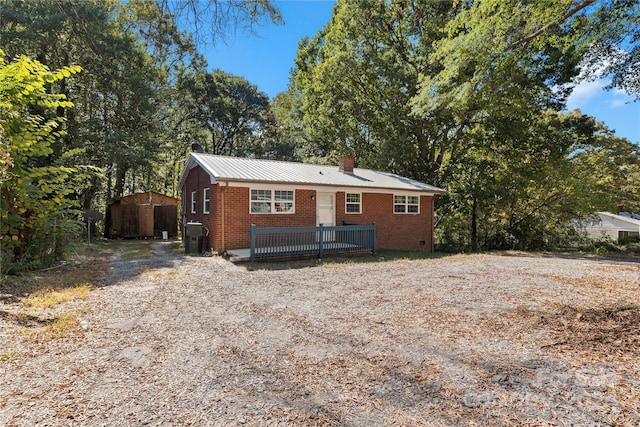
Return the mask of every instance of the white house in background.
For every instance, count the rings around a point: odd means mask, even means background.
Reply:
[[[590,238],[599,240],[604,239],[615,241],[622,239],[640,236],[640,216],[624,212],[616,214],[605,212],[597,212],[584,220],[583,225],[585,231]]]

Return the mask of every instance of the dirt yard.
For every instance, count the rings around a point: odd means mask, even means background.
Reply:
[[[0,426],[188,426],[424,426],[571,426],[640,426],[640,262],[516,254],[456,256],[430,260],[335,264],[285,270],[271,266],[254,272],[215,257],[186,257],[162,243],[153,243],[152,257],[134,258],[113,254],[108,279],[91,289],[87,299],[75,299],[26,317],[37,320],[61,310],[74,311],[76,327],[55,338],[39,335],[37,322],[25,329],[24,305],[5,293],[0,303]]]

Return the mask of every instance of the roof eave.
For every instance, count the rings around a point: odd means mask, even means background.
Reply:
[[[366,190],[382,190],[392,192],[413,192],[431,195],[442,195],[447,194],[447,191],[438,188],[430,189],[422,189],[416,188],[410,189],[393,187],[375,186],[350,185],[326,183],[304,182],[282,181],[253,180],[249,179],[217,177],[216,182],[251,184],[271,184],[276,185],[299,186],[322,187],[351,188],[358,189],[366,192]]]
[[[201,163],[199,162],[197,158],[190,153],[185,163],[184,169],[181,175],[178,185],[178,190],[181,191],[185,184],[188,176],[190,172],[194,167],[198,166],[206,172],[210,176],[211,184],[216,184],[217,180],[213,173]]]

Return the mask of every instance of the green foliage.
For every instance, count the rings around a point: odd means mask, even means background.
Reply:
[[[44,265],[59,258],[63,247],[60,241],[70,235],[74,210],[78,206],[76,194],[96,172],[95,168],[75,165],[74,158],[81,150],[69,151],[58,159],[50,161],[54,142],[65,135],[65,131],[59,128],[64,119],[55,115],[57,109],[72,107],[64,94],[49,93],[47,87],[81,71],[79,66],[71,66],[52,71],[42,64],[22,56],[9,63],[5,63],[4,52],[0,51],[0,120],[2,143],[5,153],[2,165],[2,219],[1,223],[3,268],[7,271],[23,266]]]
[[[196,50],[191,35],[177,29],[175,13],[184,20],[190,12],[197,12],[196,20],[212,16],[211,34],[218,36],[233,27],[260,24],[267,18],[279,23],[278,9],[268,0],[222,2],[134,0],[123,2],[115,0],[60,1],[36,0],[0,0],[0,39],[7,57],[14,60],[4,69],[1,105],[0,177],[3,190],[2,233],[3,269],[10,259],[14,266],[34,267],[59,257],[65,249],[64,241],[73,229],[76,208],[101,210],[114,198],[141,190],[176,194],[175,187],[188,146],[204,136],[202,130],[192,126],[194,104],[185,101],[177,83],[181,77],[207,67],[204,59]],[[104,180],[95,171],[99,168],[104,171]]]
[[[191,103],[193,125],[208,134],[208,142],[199,141],[207,151],[213,154],[233,155],[243,157],[247,156],[262,155],[267,151],[274,122],[268,96],[262,92],[258,91],[257,87],[241,77],[232,75],[220,70],[215,70],[211,73],[199,72],[185,76],[180,81],[180,87],[187,95]]]
[[[274,117],[274,136],[275,140],[270,146],[270,153],[266,157],[274,159],[289,161],[300,161],[299,148],[305,146],[306,136],[304,129],[299,118],[299,104],[300,100],[297,92],[291,89],[286,92],[278,93],[271,101],[271,107]]]
[[[617,88],[634,97],[636,101],[640,101],[640,39],[640,3],[636,0],[603,0],[595,2],[595,10],[590,14],[575,20],[571,23],[582,30],[578,45],[579,49],[584,53],[582,67],[584,71],[582,78],[590,78],[602,76],[611,76],[611,83],[608,88]]]
[[[613,255],[634,256],[640,256],[640,242],[637,237],[635,238],[631,238],[625,239],[619,242],[613,242],[609,240],[591,241],[591,247],[586,248],[598,255],[605,255],[609,256]]]
[[[405,2],[391,2],[346,0],[336,2],[331,20],[313,39],[301,41],[295,64],[294,89],[299,92],[299,116],[304,127],[306,145],[298,150],[307,158],[336,161],[339,154],[355,154],[358,166],[386,170],[437,184],[441,183],[452,155],[463,143],[457,132],[458,125],[450,116],[437,114],[430,117],[420,117],[412,113],[409,102],[416,93],[417,85],[421,74],[432,72],[436,65],[427,61],[432,44],[451,10],[451,3],[439,1]]]
[[[627,211],[640,212],[640,151],[640,147],[623,138],[616,137],[601,124],[599,124],[599,130],[594,139],[593,143],[586,145],[579,145],[571,160],[575,168],[576,178],[587,185],[589,189],[589,197],[592,203],[593,210],[613,211],[618,204],[623,203]]]
[[[566,223],[597,209],[611,210],[615,199],[633,207],[638,201],[637,157],[628,142],[616,141],[608,130],[578,112],[559,114],[590,50],[588,40],[620,46],[623,41],[632,47],[637,45],[637,25],[619,27],[618,23],[637,23],[637,3],[623,1],[566,0],[551,2],[530,2],[489,0],[473,2],[389,2],[338,0],[331,20],[313,39],[301,41],[289,93],[290,116],[298,120],[298,128],[292,127],[304,145],[296,150],[304,158],[333,162],[339,153],[355,154],[358,165],[391,171],[446,188],[449,195],[437,199],[436,239],[442,249],[457,251],[488,249],[540,249],[558,246],[568,238]],[[618,49],[609,49],[616,58],[628,58]],[[617,19],[611,23],[604,18],[606,9]],[[627,66],[626,82],[634,82]]]

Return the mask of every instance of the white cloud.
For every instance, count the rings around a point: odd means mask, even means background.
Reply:
[[[610,100],[609,105],[611,108],[615,108],[624,107],[628,105],[631,100],[628,96],[625,100],[625,98],[619,98]]]
[[[610,56],[604,59],[599,57],[599,52],[596,50],[581,63],[579,75],[574,80],[577,84],[567,99],[566,104],[567,110],[582,109],[593,109],[597,103],[601,107],[612,109],[627,107],[635,99],[623,89],[619,88],[604,89],[612,83],[610,75],[611,67],[613,66],[612,59],[617,58],[625,58],[626,51],[619,49],[618,56],[614,57]]]
[[[623,89],[619,88],[615,88],[614,91],[615,94],[617,95],[621,95],[627,97],[629,97],[629,94]]]
[[[580,109],[589,103],[592,98],[594,98],[600,94],[608,83],[607,79],[597,79],[593,80],[584,80],[574,87],[569,97],[568,97],[566,105],[568,110]]]

